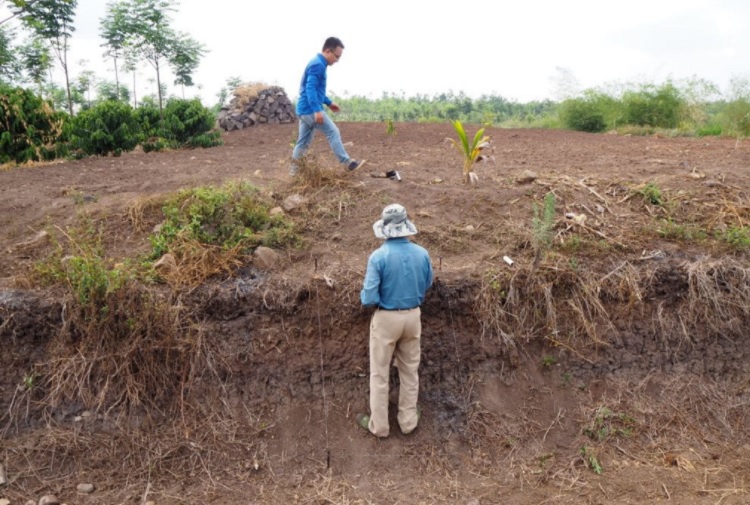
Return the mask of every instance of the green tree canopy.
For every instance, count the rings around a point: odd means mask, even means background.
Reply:
[[[74,32],[73,19],[78,0],[38,0],[23,2],[13,2],[20,5],[17,11],[25,25],[33,30],[36,35],[44,39],[48,40],[64,72],[65,78],[69,112],[73,116],[73,102],[71,96],[67,56],[70,38]]]

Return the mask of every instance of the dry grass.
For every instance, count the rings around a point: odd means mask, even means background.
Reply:
[[[127,217],[128,221],[135,231],[142,232],[147,231],[147,222],[150,222],[155,217],[157,219],[163,217],[161,213],[161,209],[167,199],[167,195],[151,195],[138,198],[130,203],[127,208]]]
[[[303,192],[325,188],[334,188],[351,187],[353,184],[352,180],[348,175],[346,168],[340,166],[335,168],[325,166],[315,155],[308,155],[297,161],[296,162],[299,170],[295,178],[295,188]]]
[[[240,244],[228,249],[218,246],[202,243],[194,239],[178,237],[170,246],[170,252],[163,257],[158,267],[156,267],[159,277],[175,290],[191,289],[196,287],[212,276],[223,274],[230,274],[245,263],[247,259],[244,246]]]
[[[236,100],[236,104],[237,108],[242,108],[257,98],[261,92],[267,89],[271,86],[261,82],[248,82],[237,87],[233,92],[233,94]]]
[[[544,337],[556,345],[571,346],[608,345],[606,334],[633,327],[645,320],[653,322],[653,330],[675,346],[682,340],[690,341],[724,335],[740,335],[750,320],[750,269],[740,260],[730,257],[718,259],[701,259],[678,263],[654,263],[622,261],[605,273],[572,268],[564,262],[543,266],[533,274],[528,267],[486,271],[476,295],[475,314],[481,325],[483,338],[497,338],[505,346],[514,347],[521,342]]]
[[[178,417],[166,418],[155,412],[147,412],[139,417],[110,414],[96,415],[70,425],[50,421],[45,429],[35,433],[23,434],[13,439],[0,439],[0,458],[13,469],[12,480],[3,495],[21,504],[29,498],[38,498],[39,489],[63,491],[72,471],[97,484],[96,498],[98,503],[122,503],[137,495],[139,503],[155,499],[160,502],[170,502],[168,493],[175,480],[188,479],[200,483],[201,492],[207,496],[226,494],[232,490],[221,481],[231,478],[243,481],[254,478],[259,473],[273,472],[262,435],[274,427],[242,407],[233,409],[205,394],[200,399],[196,393],[185,405]],[[95,425],[106,425],[107,430],[95,429]]]
[[[492,271],[485,274],[476,296],[475,313],[482,327],[482,338],[498,338],[502,345],[513,348],[523,341],[544,337],[556,344],[568,345],[582,343],[588,345],[606,345],[601,334],[612,325],[609,316],[602,302],[595,277],[560,266],[544,266],[532,273],[532,267],[520,267],[515,270]]]
[[[63,301],[63,324],[58,335],[49,343],[46,360],[34,367],[35,380],[27,386],[34,396],[34,409],[49,413],[60,406],[78,403],[93,412],[123,408],[128,411],[143,406],[155,412],[169,411],[179,405],[199,377],[209,381],[223,363],[207,333],[192,322],[184,307],[175,300],[160,296],[137,285],[128,286],[106,295],[102,304],[93,303],[83,306],[71,296]],[[9,410],[9,427],[28,415],[22,411],[23,402],[19,402],[18,408]]]

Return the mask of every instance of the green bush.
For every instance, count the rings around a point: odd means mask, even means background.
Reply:
[[[208,108],[204,107],[198,99],[185,100],[181,99],[170,99],[164,109],[164,117],[160,127],[158,136],[174,142],[178,146],[201,147],[211,147],[223,144],[218,131],[212,131],[215,121],[214,115]]]
[[[152,137],[142,142],[141,147],[145,153],[153,152],[157,152],[174,147],[174,142],[158,137]]]
[[[585,99],[567,99],[560,106],[559,112],[561,123],[568,128],[574,130],[595,133],[603,131],[606,127],[606,123],[603,115],[596,102]]]
[[[723,127],[719,124],[708,124],[697,128],[696,134],[698,137],[711,136],[721,136],[723,132]]]
[[[49,103],[28,90],[0,84],[0,164],[11,162],[20,163],[49,160],[64,154],[63,138],[66,113],[56,112]]]
[[[665,128],[676,128],[680,121],[680,114],[682,110],[686,110],[686,104],[679,91],[670,81],[659,87],[651,85],[643,85],[639,91],[627,91],[623,96],[623,103],[625,110],[625,120],[627,124],[642,125]]]
[[[140,126],[142,134],[144,138],[149,138],[158,136],[159,132],[160,114],[158,107],[148,104],[144,104],[135,109],[134,112],[136,119]]]
[[[117,157],[124,151],[132,151],[139,143],[141,136],[141,129],[131,106],[117,101],[108,101],[97,105],[91,109],[81,112],[74,118],[72,128],[72,143],[74,147],[89,155],[98,155],[105,156],[112,152]]]
[[[738,98],[727,103],[724,112],[728,125],[728,129],[736,135],[750,136],[750,99]]]
[[[293,229],[293,225],[281,217],[271,216],[269,212],[270,204],[264,201],[256,188],[247,183],[228,183],[221,187],[208,186],[183,190],[164,204],[163,211],[166,219],[157,233],[151,237],[152,249],[152,258],[157,258],[169,251],[171,246],[177,239],[192,240],[205,244],[216,245],[229,248],[239,245],[246,247],[254,247],[259,245],[280,246],[297,243],[298,238]]]

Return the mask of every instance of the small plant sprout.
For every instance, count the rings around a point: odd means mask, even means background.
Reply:
[[[641,189],[636,192],[642,196],[645,200],[653,205],[661,206],[664,202],[664,198],[660,189],[655,183],[649,182]]]
[[[595,473],[599,475],[603,473],[603,468],[600,463],[594,452],[591,448],[587,446],[583,446],[580,451],[580,453],[585,465]]]
[[[386,135],[389,136],[395,136],[396,134],[396,129],[394,123],[392,119],[388,119],[387,121],[386,119]]]
[[[545,195],[541,211],[535,202],[532,207],[533,215],[532,221],[533,235],[533,246],[535,250],[535,257],[533,265],[535,270],[538,264],[552,245],[555,220],[555,209],[556,201],[554,193],[550,192]]]
[[[27,390],[30,391],[34,388],[36,381],[37,376],[35,372],[31,372],[29,373],[24,375],[23,382],[24,385]]]
[[[459,141],[448,137],[446,140],[451,142],[459,151],[464,156],[463,177],[463,183],[477,184],[478,180],[478,176],[474,173],[474,166],[479,163],[488,161],[492,157],[482,154],[482,151],[490,147],[490,137],[484,135],[485,128],[478,130],[474,137],[472,142],[470,143],[463,126],[459,120],[451,122],[458,135]]]
[[[548,369],[550,368],[557,363],[557,362],[554,356],[550,355],[546,355],[542,357],[541,364],[544,369]]]

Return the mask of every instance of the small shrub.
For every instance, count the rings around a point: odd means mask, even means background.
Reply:
[[[102,302],[108,294],[120,289],[129,276],[124,268],[111,268],[107,265],[101,243],[101,231],[94,228],[90,221],[83,219],[78,226],[66,229],[65,235],[70,244],[69,249],[76,254],[66,254],[62,244],[54,240],[54,251],[51,255],[35,264],[34,271],[38,280],[45,284],[63,284],[68,287],[80,305],[97,307],[101,310],[108,310]]]
[[[65,153],[65,148],[62,143],[64,131],[65,113],[54,111],[49,102],[43,100],[30,91],[22,88],[12,88],[6,85],[0,84],[0,164],[11,162],[24,163],[31,161],[46,161],[51,160]]]
[[[710,124],[698,128],[696,131],[696,135],[699,137],[712,136],[721,136],[723,132],[723,127],[719,124]]]
[[[625,121],[629,124],[666,128],[676,128],[680,121],[681,110],[686,110],[687,105],[680,92],[670,81],[658,87],[651,85],[643,85],[640,90],[626,92],[623,96],[623,103],[625,111]]]
[[[171,249],[173,243],[178,240],[191,241],[220,247],[227,249],[237,246],[249,248],[263,244],[277,246],[282,246],[296,243],[298,239],[291,223],[280,217],[271,217],[269,213],[269,204],[263,202],[257,189],[247,183],[229,183],[221,187],[209,186],[183,190],[164,204],[163,211],[166,219],[159,231],[151,237],[153,259],[158,258]]]
[[[144,104],[135,109],[134,112],[136,119],[140,126],[143,138],[148,138],[157,137],[159,132],[160,114],[158,107],[148,104]]]
[[[131,151],[140,143],[141,129],[131,106],[118,101],[106,101],[78,114],[73,120],[72,127],[72,145],[87,154],[105,156],[111,153],[115,156],[119,156],[124,151]]]
[[[568,128],[577,131],[596,133],[604,131],[606,124],[603,114],[595,102],[583,99],[568,99],[561,104],[559,113],[562,124]]]
[[[212,131],[215,122],[215,118],[211,111],[202,105],[198,99],[187,100],[179,99],[170,99],[164,109],[164,118],[159,128],[159,136],[174,142],[178,145],[193,147],[211,147],[223,144],[220,131]]]

